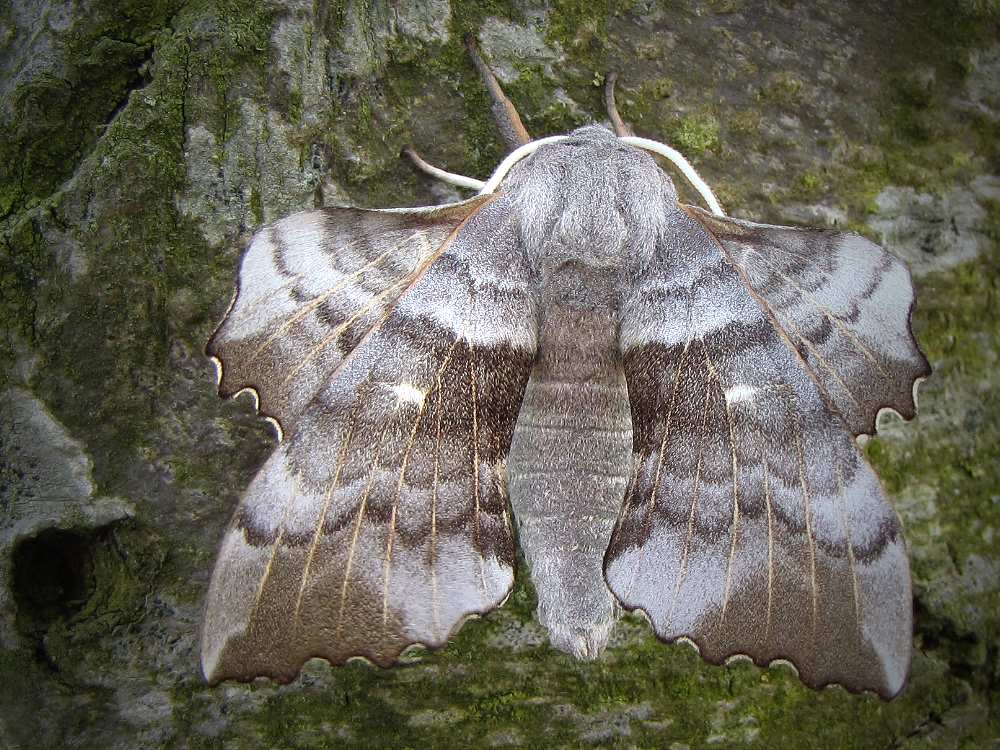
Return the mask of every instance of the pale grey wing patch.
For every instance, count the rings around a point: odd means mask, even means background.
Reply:
[[[209,590],[202,646],[203,669],[210,682],[268,676],[287,682],[310,657],[323,657],[336,664],[358,655],[386,667],[410,644],[441,646],[468,615],[486,613],[502,602],[513,584],[514,540],[502,468],[535,350],[534,301],[527,289],[527,277],[501,196],[473,215],[368,337],[353,350],[300,416],[300,429],[280,446],[250,485],[226,535]]]
[[[207,345],[207,353],[221,362],[220,395],[231,396],[247,387],[256,392],[261,412],[278,420],[285,435],[294,431],[302,410],[344,358],[377,323],[465,217],[483,202],[483,198],[433,209],[369,210],[350,208],[329,208],[295,214],[257,232],[241,261],[237,293],[229,311]]]
[[[604,563],[608,586],[626,608],[645,610],[658,636],[669,641],[688,636],[714,664],[741,653],[763,665],[780,658],[794,663],[804,683],[816,687],[831,683],[892,696],[901,690],[909,664],[912,622],[909,570],[899,522],[874,475],[843,426],[733,269],[694,222],[684,217],[657,262],[666,271],[642,277],[620,307],[621,341],[633,425],[633,472]],[[668,273],[680,264],[691,271],[679,281]],[[661,309],[668,312],[656,326],[655,319]]]
[[[915,415],[914,382],[930,373],[929,365],[916,343],[909,323],[915,295],[906,265],[876,245],[858,235],[834,231],[773,226],[714,216],[694,207],[684,208],[710,232],[775,324],[802,358],[832,408],[841,415],[854,434],[874,434],[879,409],[891,408],[908,420]]]

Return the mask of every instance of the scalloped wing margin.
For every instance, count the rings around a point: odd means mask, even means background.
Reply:
[[[338,664],[357,656],[387,667],[411,644],[440,647],[469,615],[486,613],[504,601],[513,584],[514,546],[503,466],[535,350],[535,302],[527,287],[527,271],[503,195],[483,203],[449,236],[388,312],[351,350],[298,417],[299,428],[280,445],[249,486],[225,536],[210,585],[202,641],[202,669],[211,684],[229,678],[248,680],[260,675],[290,681],[308,658],[321,657]]]
[[[655,251],[654,271],[636,275],[632,288],[623,290],[620,338],[633,422],[633,474],[604,563],[608,585],[625,608],[644,610],[660,639],[690,638],[713,664],[742,653],[761,666],[779,658],[792,663],[808,686],[838,683],[852,690],[874,690],[887,699],[901,691],[909,667],[912,627],[910,574],[899,522],[843,421],[829,409],[817,387],[710,234],[700,224],[679,210],[669,240]]]
[[[225,316],[205,349],[219,365],[219,395],[229,398],[246,389],[256,393],[258,411],[278,422],[284,437],[293,434],[304,409],[344,359],[385,316],[402,293],[436,255],[451,233],[485,200],[481,196],[465,202],[429,208],[375,210],[352,208],[326,208],[294,214],[256,232],[241,260],[236,294]]]
[[[916,415],[915,383],[931,374],[929,364],[917,344],[910,325],[915,296],[909,271],[899,259],[857,234],[836,231],[767,225],[712,215],[694,206],[683,207],[716,241],[771,322],[805,364],[831,410],[840,415],[854,435],[875,435],[878,412],[889,408],[907,420]]]

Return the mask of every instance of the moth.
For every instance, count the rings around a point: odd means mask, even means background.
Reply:
[[[538,595],[538,616],[554,646],[582,660],[600,656],[621,609],[642,611],[662,640],[689,639],[712,664],[743,654],[759,665],[786,659],[809,687],[833,683],[891,698],[904,687],[911,651],[911,582],[900,522],[854,438],[874,434],[880,409],[915,416],[915,383],[930,373],[909,326],[915,293],[903,263],[859,235],[768,225],[726,217],[701,181],[711,212],[679,202],[675,186],[648,151],[674,154],[668,147],[632,137],[614,105],[613,77],[605,90],[613,131],[597,125],[534,142],[472,43],[469,50],[493,97],[493,112],[512,152],[487,184],[436,169],[411,153],[421,169],[482,191],[470,200],[435,207],[395,209],[326,208],[292,215],[258,231],[241,260],[236,296],[206,349],[218,364],[221,396],[249,390],[279,430],[280,443],[246,490],[223,540],[209,588],[202,638],[202,667],[208,682],[264,676],[289,682],[313,656],[338,664],[358,656],[388,667],[410,646],[442,647],[467,618],[501,606],[514,584],[515,528]]]

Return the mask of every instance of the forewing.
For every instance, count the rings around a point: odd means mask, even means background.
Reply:
[[[779,658],[794,663],[804,683],[816,687],[832,683],[892,696],[901,689],[910,659],[911,603],[909,570],[898,519],[844,424],[827,406],[817,387],[715,241],[690,217],[678,210],[669,239],[657,250],[653,266],[622,291],[620,340],[632,413],[634,464],[621,515],[604,560],[608,586],[627,609],[644,609],[661,639],[691,638],[709,661],[720,663],[733,654],[746,654],[761,666]]]
[[[916,343],[909,323],[915,295],[909,273],[903,262],[859,235],[834,231],[766,225],[712,215],[699,208],[684,207],[715,238],[773,324],[797,351],[832,409],[840,415],[854,434],[875,434],[876,417],[881,408],[891,408],[908,420],[915,415],[914,381],[931,373],[928,363]]]
[[[207,353],[220,361],[220,396],[229,397],[248,387],[257,394],[260,412],[277,420],[288,437],[295,430],[304,407],[323,386],[327,378],[363,337],[376,325],[455,228],[484,200],[480,198],[441,207],[394,210],[369,210],[353,208],[327,208],[295,214],[258,231],[241,260],[237,293],[227,314],[207,345]]]
[[[467,615],[487,612],[504,600],[513,583],[514,546],[502,468],[535,350],[535,308],[526,286],[527,274],[503,195],[480,207],[438,250],[432,262],[411,281],[392,310],[357,343],[301,412],[298,429],[269,459],[248,488],[225,537],[209,590],[202,646],[203,669],[210,682],[263,675],[291,680],[308,658],[322,657],[335,664],[360,655],[380,665],[390,665],[409,644],[442,645]]]

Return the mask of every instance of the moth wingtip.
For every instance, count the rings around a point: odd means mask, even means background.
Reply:
[[[227,675],[223,674],[219,668],[219,658],[221,649],[217,646],[213,646],[206,637],[202,645],[200,661],[200,666],[203,678],[209,687],[213,687],[217,685],[227,678]]]

